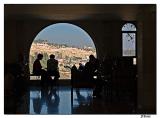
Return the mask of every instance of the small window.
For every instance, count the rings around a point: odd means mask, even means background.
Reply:
[[[130,23],[127,23],[123,25],[122,30],[122,48],[123,52],[122,50],[123,54],[121,55],[126,56],[136,56],[136,28],[134,24]]]
[[[124,26],[123,24],[122,31],[136,31],[136,28],[134,24],[130,23],[126,23]]]

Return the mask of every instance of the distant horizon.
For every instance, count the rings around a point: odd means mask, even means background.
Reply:
[[[56,23],[58,24],[54,24],[47,27],[40,31],[37,35],[34,40],[46,40],[50,43],[61,44],[69,46],[76,46],[74,47],[82,48],[86,46],[88,47],[92,47],[95,48],[95,46],[92,39],[91,38],[88,33],[79,27],[75,25],[67,23]]]
[[[94,49],[95,49],[95,47],[89,46],[84,45],[84,47],[79,47],[72,45],[62,44],[64,43],[60,44],[53,42],[48,42],[48,40],[38,39],[37,39],[32,42],[37,43],[41,43],[39,42],[35,42],[38,41],[47,41],[47,43],[58,45],[62,45],[70,47],[71,47],[75,48],[73,47],[78,48],[91,47]]]

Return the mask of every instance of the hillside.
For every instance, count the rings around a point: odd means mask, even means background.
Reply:
[[[96,55],[96,50],[90,47],[87,47],[82,49],[74,47],[70,47],[65,45],[52,44],[45,42],[33,42],[32,46],[30,50],[30,72],[32,72],[32,67],[33,63],[36,58],[37,54],[39,53],[43,54],[44,58],[42,59],[41,63],[44,69],[45,67],[46,69],[46,63],[48,59],[50,54],[54,54],[56,58],[59,62],[59,67],[61,79],[66,79],[70,78],[70,69],[64,68],[64,66],[70,66],[70,67],[74,65],[75,63],[78,68],[78,64],[81,63],[85,64],[88,60],[89,55],[94,54],[92,55]]]

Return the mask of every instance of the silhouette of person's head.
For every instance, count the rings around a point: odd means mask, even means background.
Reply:
[[[55,55],[51,54],[50,57],[50,59],[54,59],[55,57]]]
[[[94,55],[90,55],[89,58],[89,59],[90,62],[94,62],[95,60],[95,59]]]
[[[79,66],[83,66],[83,64],[81,63],[79,63]]]
[[[38,54],[37,57],[37,59],[41,60],[43,57],[43,55],[42,54]]]
[[[77,67],[74,65],[76,64],[74,64],[71,69],[73,70],[77,70]]]

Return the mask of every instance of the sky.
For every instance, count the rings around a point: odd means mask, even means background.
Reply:
[[[50,42],[58,44],[66,44],[70,46],[74,46],[76,47],[83,48],[84,46],[95,47],[93,42],[91,38],[88,33],[79,27],[78,26],[67,23],[56,23],[58,24],[54,24],[49,26],[45,28],[41,31],[39,32],[35,38],[35,40],[40,40],[38,39],[44,40],[48,40]]]

